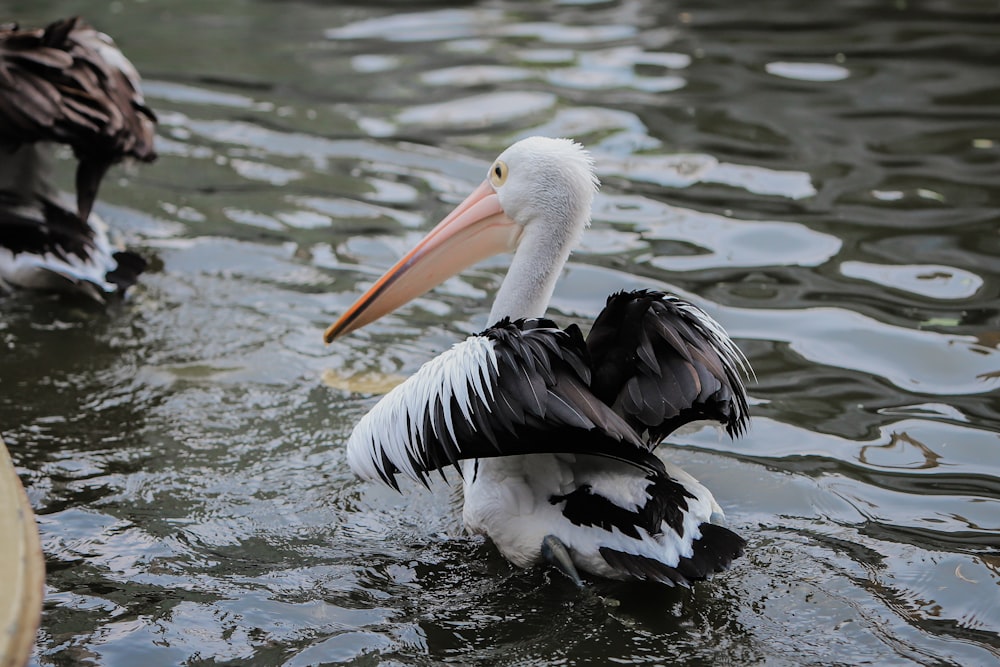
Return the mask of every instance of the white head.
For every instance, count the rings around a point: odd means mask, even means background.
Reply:
[[[538,317],[543,315],[564,262],[590,220],[591,206],[598,184],[592,160],[584,147],[568,139],[529,137],[507,148],[490,167],[485,181],[391,268],[325,333],[327,342],[377,319],[480,260],[499,253],[514,251],[515,256],[491,310],[490,324],[503,317]]]
[[[503,211],[514,221],[524,226],[537,222],[551,223],[565,220],[569,226],[578,226],[577,235],[589,223],[593,197],[599,185],[592,158],[583,146],[569,139],[533,136],[519,141],[503,151],[490,168],[487,176],[496,193]]]
[[[515,257],[494,302],[489,319],[491,324],[503,317],[541,317],[544,313],[562,268],[581,235],[590,222],[592,201],[599,184],[590,155],[581,145],[571,140],[540,137],[530,137],[516,143],[504,151],[491,166],[487,180],[494,189],[502,209],[508,217],[523,228],[518,238]]]

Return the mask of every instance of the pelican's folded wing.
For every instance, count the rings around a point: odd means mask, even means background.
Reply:
[[[22,30],[15,26],[0,26],[0,147],[9,150],[21,144],[39,141],[50,141],[71,145],[79,161],[76,177],[79,217],[87,220],[102,177],[109,166],[126,157],[148,162],[154,160],[155,113],[145,104],[137,71],[109,37],[76,17],[53,22],[44,29]]]
[[[739,435],[747,426],[749,415],[746,391],[741,376],[749,371],[746,359],[720,325],[701,309],[672,295],[645,290],[612,294],[587,338],[592,370],[591,390],[654,444],[680,426],[691,421],[709,419],[723,423],[731,436]]]
[[[385,396],[357,425],[348,442],[348,462],[361,478],[379,479],[396,488],[395,474],[400,473],[426,484],[426,473],[457,465],[459,460],[536,453],[583,453],[618,459],[649,470],[662,470],[662,464],[625,421],[590,392],[585,343],[576,327],[563,331],[546,320],[504,321],[476,336],[471,337],[423,365],[415,374]]]

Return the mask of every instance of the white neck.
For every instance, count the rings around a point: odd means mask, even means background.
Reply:
[[[552,225],[527,225],[508,271],[498,291],[489,316],[489,326],[506,317],[513,319],[543,317],[547,308],[557,281],[572,249],[576,242],[585,223],[556,228],[567,229],[569,233],[554,234]]]
[[[506,215],[523,227],[511,265],[498,292],[490,314],[489,326],[506,317],[513,319],[543,317],[562,269],[590,220],[592,200],[598,184],[591,159],[584,149],[570,140],[529,137],[514,144],[499,156],[496,169],[501,170],[500,165],[509,165],[509,176],[496,187],[496,194]]]

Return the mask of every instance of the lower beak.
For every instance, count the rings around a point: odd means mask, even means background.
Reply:
[[[515,249],[522,227],[508,217],[500,205],[496,192],[488,181],[484,181],[460,204],[389,270],[334,323],[325,332],[324,339],[326,343],[366,325],[393,311],[449,278],[483,259]]]

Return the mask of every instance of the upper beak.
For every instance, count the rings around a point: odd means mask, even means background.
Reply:
[[[522,228],[508,217],[500,205],[495,191],[488,181],[484,181],[460,204],[389,270],[334,323],[325,332],[324,339],[326,343],[374,321],[433,288],[448,278],[483,259],[515,249]]]

